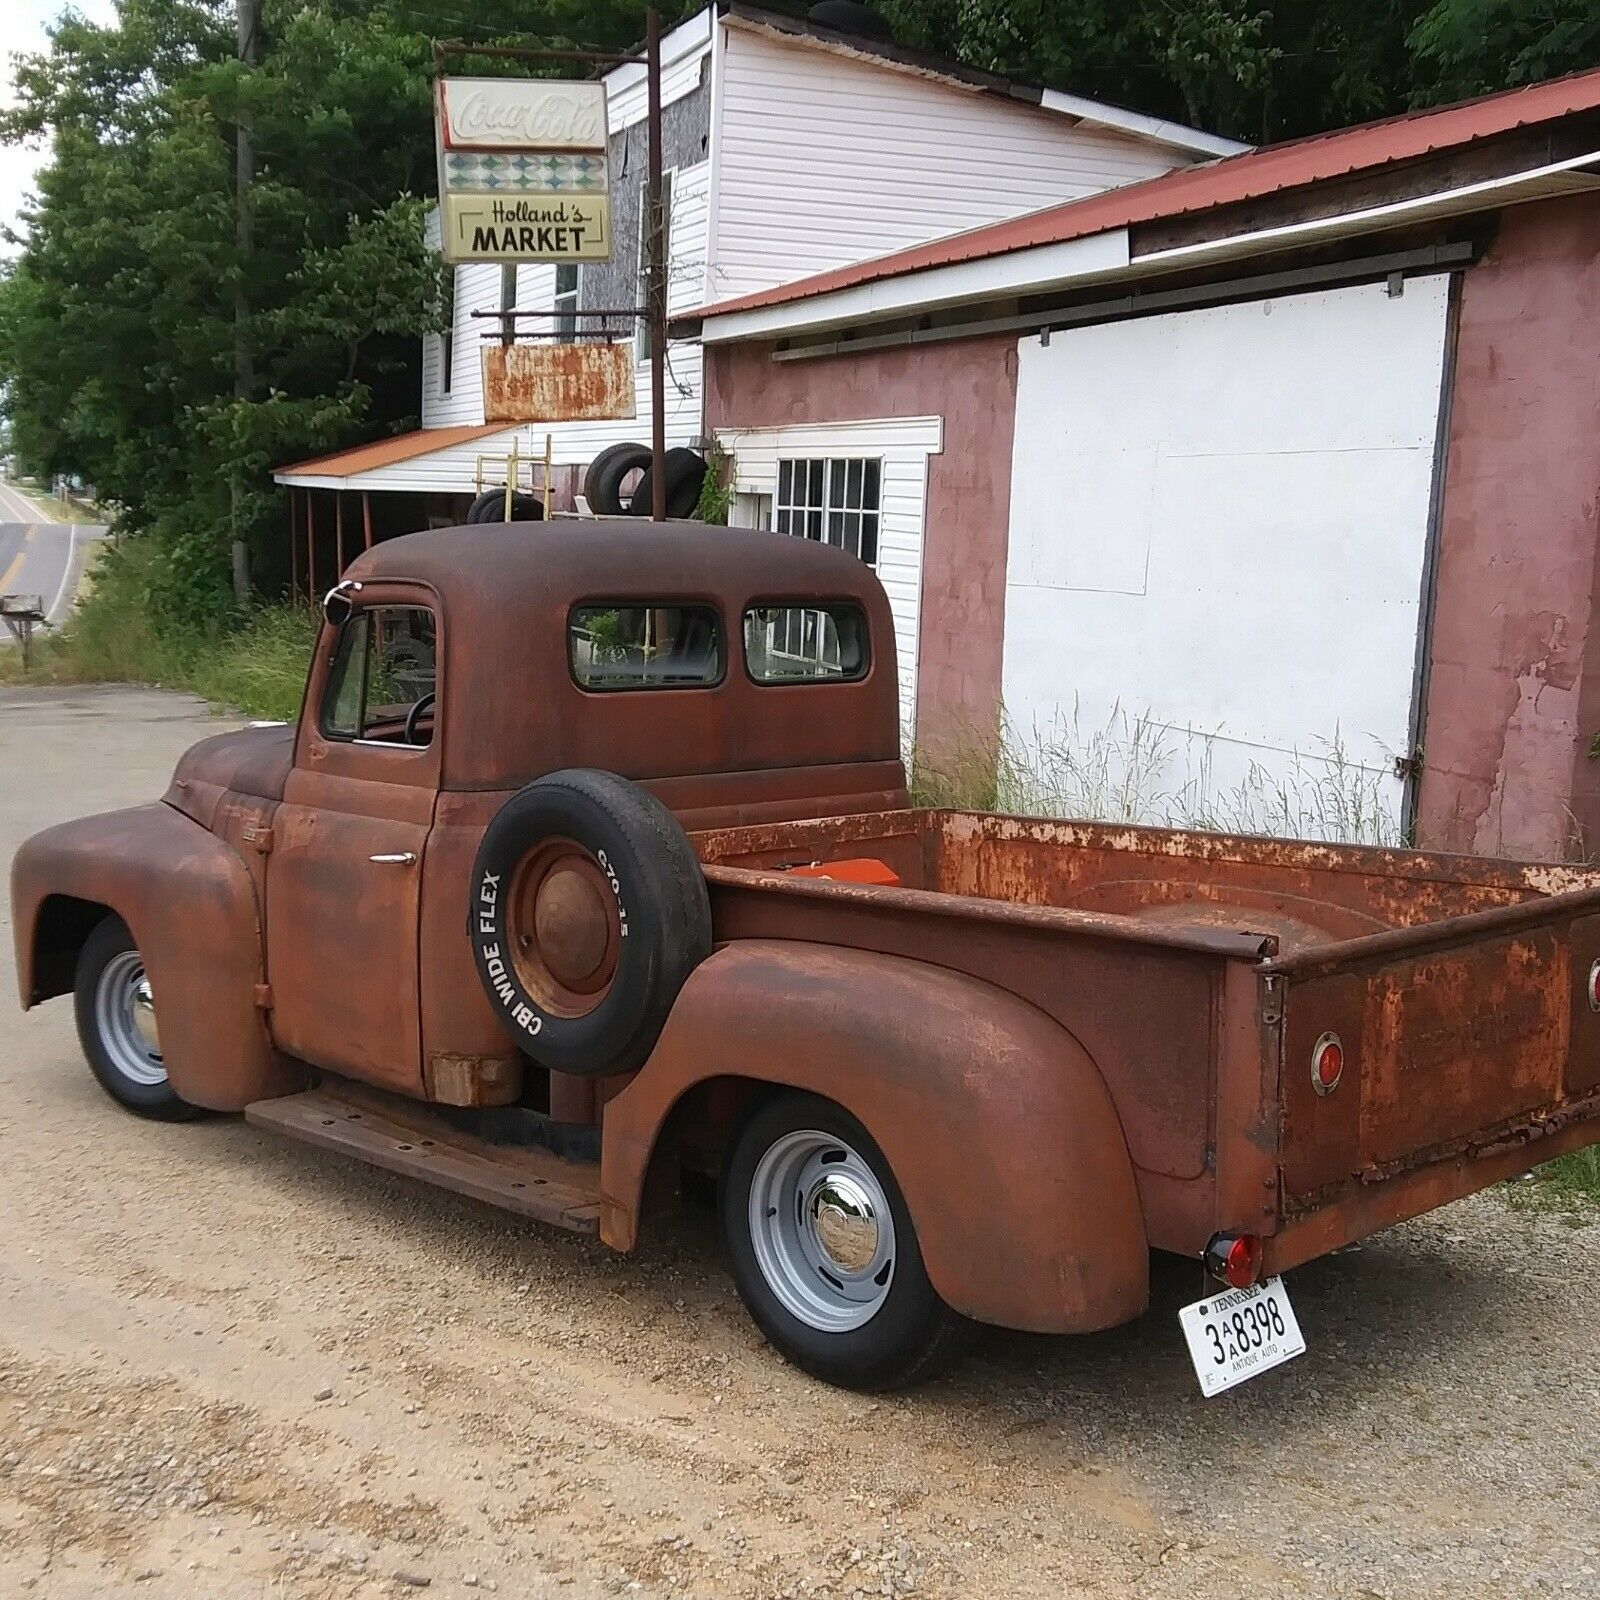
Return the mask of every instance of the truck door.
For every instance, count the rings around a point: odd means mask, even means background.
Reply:
[[[346,589],[355,605],[341,625],[323,627],[297,738],[295,764],[274,819],[268,866],[267,951],[272,1033],[281,1050],[328,1070],[408,1094],[422,1095],[418,962],[420,882],[439,781],[439,731],[433,713],[439,638],[436,601],[430,590],[390,583]]]

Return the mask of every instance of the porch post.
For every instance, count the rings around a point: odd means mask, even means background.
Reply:
[[[290,599],[292,604],[297,597],[299,580],[299,490],[291,484],[289,499],[289,538],[291,565]]]
[[[370,491],[362,490],[361,497],[364,541],[365,549],[370,551],[373,544],[373,529]]]
[[[337,568],[335,578],[336,582],[342,579],[345,568],[344,537],[344,512],[343,495],[341,491],[334,489],[336,552]]]
[[[306,492],[307,496],[307,593],[308,601],[312,606],[316,605],[315,583],[316,556],[315,539],[316,529],[315,490],[308,488]]]

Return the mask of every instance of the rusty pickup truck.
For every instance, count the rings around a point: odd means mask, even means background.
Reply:
[[[240,1111],[255,1124],[630,1249],[651,1212],[715,1192],[738,1292],[773,1346],[813,1375],[860,1388],[903,1384],[948,1360],[981,1324],[1065,1334],[1119,1325],[1145,1311],[1152,1249],[1204,1262],[1216,1288],[1182,1316],[1206,1394],[1303,1349],[1279,1275],[1307,1259],[1600,1138],[1600,876],[1584,870],[1335,845],[913,809],[907,797],[892,614],[874,572],[835,547],[782,534],[607,521],[461,528],[395,538],[362,555],[327,598],[298,725],[223,733],[188,752],[160,802],[56,826],[28,841],[13,863],[14,928],[23,1005],[73,993],[88,1063],[116,1101],[151,1118]]]

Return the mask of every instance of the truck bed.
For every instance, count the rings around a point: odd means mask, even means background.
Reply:
[[[1021,995],[1058,1020],[1099,1063],[1124,1125],[1153,1245],[1195,1253],[1216,1230],[1240,1226],[1285,1237],[1275,1259],[1302,1258],[1600,1135],[1600,1017],[1589,1004],[1589,969],[1600,957],[1600,871],[1414,852],[960,812],[902,811],[697,834],[719,937],[808,938],[948,965]],[[1339,1036],[1348,1065],[1337,1092],[1316,1094],[1307,1064],[1324,1034]],[[898,886],[796,876],[795,868],[860,859],[885,863]]]

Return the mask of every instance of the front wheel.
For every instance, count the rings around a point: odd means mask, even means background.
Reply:
[[[77,964],[74,993],[77,1025],[82,1047],[94,1074],[109,1094],[127,1109],[150,1119],[172,1121],[194,1118],[203,1113],[179,1098],[170,1085],[160,1044],[154,998],[141,955],[125,923],[111,915],[98,924],[83,945]]]
[[[722,1185],[722,1214],[736,1286],[745,1305],[770,1342],[793,1364],[830,1383],[865,1391],[898,1388],[938,1371],[968,1347],[976,1328],[942,1302],[928,1279],[908,1210],[887,1161],[863,1126],[839,1106],[813,1095],[790,1093],[758,1105],[734,1138]]]

